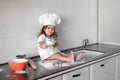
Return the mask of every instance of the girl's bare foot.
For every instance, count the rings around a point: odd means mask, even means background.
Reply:
[[[74,54],[71,50],[70,57],[70,62],[74,62]]]
[[[75,61],[79,61],[82,57],[83,59],[84,54],[82,53],[81,53],[77,55],[75,59]]]

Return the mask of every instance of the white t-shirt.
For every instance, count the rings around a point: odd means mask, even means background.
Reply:
[[[38,49],[38,51],[41,58],[41,60],[47,59],[47,58],[55,53],[59,52],[61,51],[56,48],[52,46],[56,43],[56,42],[54,38],[49,38],[51,39],[47,38],[44,34],[41,34],[38,38],[37,42],[38,44],[37,43]],[[47,48],[46,49],[40,48],[39,43],[41,41],[43,41],[47,46]]]

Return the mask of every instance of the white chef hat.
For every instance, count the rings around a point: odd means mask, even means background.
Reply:
[[[61,18],[57,15],[53,13],[51,14],[45,13],[47,14],[44,14],[39,17],[39,21],[41,25],[45,26],[46,25],[54,25],[55,27],[56,24],[60,24],[61,20]]]

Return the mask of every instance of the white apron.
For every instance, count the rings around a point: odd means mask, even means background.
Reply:
[[[40,35],[37,41],[38,45],[37,43],[38,49],[38,51],[41,58],[41,60],[47,59],[47,58],[55,53],[59,52],[61,51],[56,48],[52,46],[56,43],[54,42],[56,42],[54,38],[49,38],[51,39],[47,38],[43,33],[42,35]],[[41,41],[43,41],[47,46],[47,48],[46,49],[40,48],[39,43]]]

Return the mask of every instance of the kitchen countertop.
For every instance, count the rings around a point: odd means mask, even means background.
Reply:
[[[37,67],[37,69],[35,70],[28,66],[27,67],[24,72],[25,73],[16,73],[10,69],[7,63],[5,64],[1,64],[0,67],[0,79],[3,80],[13,80],[13,77],[15,80],[16,76],[20,78],[16,80],[21,80],[21,76],[22,78],[22,80],[32,80],[43,79],[43,80],[56,76],[66,73],[73,70],[78,69],[85,66],[92,64],[98,61],[100,61],[104,59],[109,58],[109,57],[119,55],[120,50],[120,46],[116,45],[102,44],[95,43],[97,44],[92,44],[87,46],[86,49],[86,50],[90,50],[103,52],[106,53],[102,55],[91,59],[83,63],[77,64],[72,65],[72,64],[69,66],[61,67],[57,67],[53,69],[47,69],[43,67],[38,64],[39,58],[40,60],[39,56],[37,56],[33,58],[32,59],[34,60]],[[62,51],[65,52],[70,52],[71,50],[73,51],[77,51],[82,50],[82,47],[76,47],[78,48],[74,48],[67,50]]]

